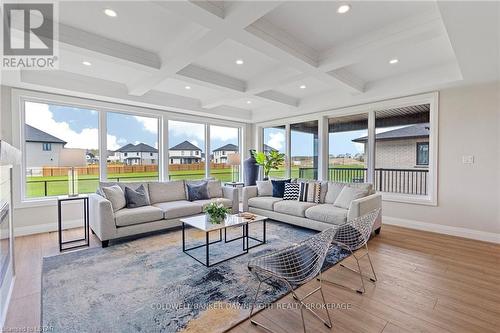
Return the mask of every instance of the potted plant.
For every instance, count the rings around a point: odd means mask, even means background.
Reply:
[[[271,150],[269,153],[259,152],[255,154],[255,158],[257,163],[263,167],[264,175],[264,180],[269,179],[269,174],[271,170],[275,170],[279,169],[279,167],[283,165],[285,160],[285,154],[279,152],[275,150]]]
[[[226,215],[230,213],[230,209],[225,207],[224,206],[221,202],[213,202],[209,204],[208,204],[204,210],[210,222],[214,224],[219,224],[225,219]]]

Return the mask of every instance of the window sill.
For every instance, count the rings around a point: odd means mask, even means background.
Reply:
[[[382,200],[389,202],[395,202],[411,204],[431,206],[437,206],[437,201],[430,195],[423,196],[417,195],[411,195],[399,194],[383,192],[376,192],[382,195]]]

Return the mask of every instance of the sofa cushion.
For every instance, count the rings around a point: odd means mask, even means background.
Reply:
[[[148,202],[150,200],[149,196],[148,183],[144,182],[100,182],[100,187],[108,187],[113,185],[117,185],[121,187],[124,192],[125,192],[125,188],[128,187],[133,190],[136,190],[142,186],[146,189],[146,194],[148,198]]]
[[[208,181],[208,188],[209,198],[223,198],[222,182],[219,180],[214,179],[213,177],[209,177],[201,180],[185,180],[186,190],[186,196],[188,199],[188,190],[187,188],[189,184],[197,184],[201,183],[205,181]]]
[[[178,201],[174,201],[159,203],[154,204],[153,206],[159,208],[163,213],[164,219],[173,219],[202,213],[202,207],[199,203],[191,202],[184,200],[180,200]]]
[[[352,201],[356,199],[362,198],[368,195],[368,191],[360,188],[356,188],[348,186],[345,186],[340,193],[334,203],[334,206],[346,209],[349,209],[349,207]]]
[[[273,210],[276,212],[301,217],[305,217],[305,212],[307,209],[316,205],[315,203],[295,201],[279,201],[281,202],[276,202],[273,207]]]
[[[266,197],[255,197],[248,199],[248,203],[249,207],[251,207],[263,209],[273,211],[273,207],[275,203],[282,201],[284,199],[268,196]]]
[[[333,204],[342,190],[346,185],[345,183],[333,182],[328,182],[328,187],[324,202],[329,204]]]
[[[132,208],[126,208],[119,210],[115,213],[115,222],[116,226],[120,227],[149,222],[151,222],[163,219],[163,211],[157,207],[149,206],[142,206],[144,207]]]
[[[256,181],[257,191],[259,197],[263,197],[272,196],[273,192],[273,188],[272,184],[270,180],[265,180],[267,181]]]
[[[150,200],[152,204],[164,202],[176,201],[181,200],[186,200],[186,195],[185,188],[183,180],[175,180],[177,181],[161,182],[153,182],[149,184],[149,192]]]
[[[195,203],[201,206],[201,209],[204,210],[207,205],[213,202],[219,202],[223,204],[225,208],[231,208],[232,206],[232,200],[225,198],[211,198],[213,199],[202,200],[198,200],[192,203]]]
[[[126,201],[125,194],[123,190],[120,186],[116,185],[111,185],[113,186],[102,187],[102,190],[105,196],[111,203],[112,208],[114,212],[116,212],[121,209],[125,207],[126,207]]]
[[[321,222],[336,224],[336,225],[345,223],[347,220],[347,216],[348,210],[342,208],[336,207],[331,204],[320,204],[309,208],[306,210],[305,215],[307,218]]]

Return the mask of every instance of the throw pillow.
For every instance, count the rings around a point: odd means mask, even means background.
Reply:
[[[272,186],[272,196],[275,197],[279,198],[283,198],[285,189],[285,184],[291,182],[291,179],[287,179],[285,180],[271,180]]]
[[[320,203],[320,198],[321,184],[318,182],[302,182],[298,184],[300,185],[299,193],[299,197],[298,200],[304,202]]]
[[[116,185],[111,185],[113,186],[106,187],[102,187],[102,191],[103,191],[105,196],[111,203],[113,211],[115,212],[125,207],[126,207],[126,201],[124,192],[120,186]]]
[[[127,208],[135,208],[145,206],[149,206],[150,202],[148,194],[144,186],[145,185],[141,185],[135,190],[129,187],[125,187],[125,194],[126,204]]]
[[[328,188],[325,197],[325,203],[334,204],[335,201],[339,195],[342,190],[346,185],[345,183],[332,182],[328,182]]]
[[[221,181],[217,180],[209,180],[208,183],[208,190],[210,198],[221,198],[223,197],[223,193]]]
[[[204,181],[200,183],[198,183],[186,184],[188,192],[188,200],[190,201],[203,200],[211,199],[210,198],[208,190],[208,181]]]
[[[267,181],[256,181],[257,191],[259,197],[264,196],[272,196],[273,192],[273,188],[272,184],[270,180],[265,180]]]
[[[285,188],[284,193],[283,200],[298,200],[299,197],[300,185],[299,183],[285,183]]]
[[[364,190],[348,186],[345,186],[340,193],[334,203],[334,206],[346,209],[349,209],[350,205],[353,200],[361,198],[366,196],[369,193],[365,190]]]

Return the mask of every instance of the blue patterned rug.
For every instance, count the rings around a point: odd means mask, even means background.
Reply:
[[[220,332],[230,328],[248,316],[250,303],[258,284],[257,279],[246,269],[249,259],[302,240],[315,233],[315,231],[276,222],[267,222],[267,244],[250,249],[250,253],[211,267],[207,268],[182,252],[180,230],[154,235],[112,245],[105,249],[95,248],[44,258],[42,274],[42,327],[52,327],[55,332]],[[241,251],[241,240],[230,243],[217,243],[210,247],[211,258],[221,259]],[[285,288],[271,288],[259,297],[262,304],[269,304],[286,294]],[[191,246],[201,243],[205,238],[202,233],[189,229],[187,244]],[[346,256],[334,249],[328,256],[324,269],[329,268]],[[252,235],[260,238],[262,231],[260,222],[250,226]],[[238,229],[227,235],[235,238]],[[198,254],[202,258],[204,254],[201,248]]]

